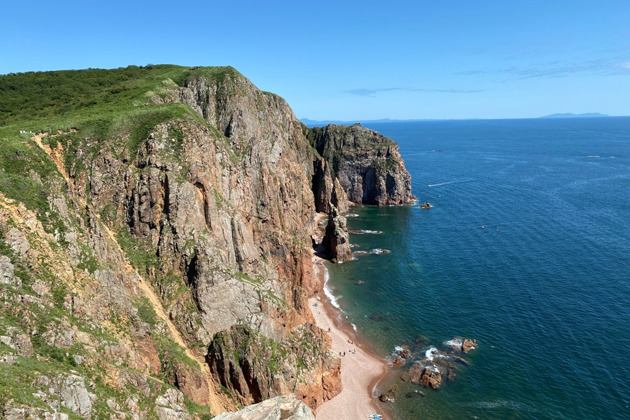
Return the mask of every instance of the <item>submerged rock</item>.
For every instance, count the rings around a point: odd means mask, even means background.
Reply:
[[[395,385],[389,389],[384,393],[379,396],[379,400],[382,402],[394,402],[396,396],[398,392],[398,387]]]

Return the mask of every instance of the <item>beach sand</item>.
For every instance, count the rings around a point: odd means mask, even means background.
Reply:
[[[376,398],[372,395],[378,382],[385,374],[387,370],[387,362],[368,352],[357,340],[356,334],[341,312],[331,304],[324,294],[319,292],[319,300],[315,297],[309,298],[309,305],[317,325],[329,334],[332,339],[332,350],[339,354],[345,352],[345,356],[341,356],[342,393],[321,405],[317,410],[316,420],[350,420],[359,419],[366,420],[370,414],[381,413],[384,419],[390,418],[376,405]],[[321,286],[319,290],[323,290],[324,284],[325,269],[320,258],[314,257],[313,261],[314,272],[321,280]]]

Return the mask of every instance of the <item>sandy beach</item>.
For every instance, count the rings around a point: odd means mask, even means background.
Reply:
[[[356,335],[339,310],[333,306],[323,293],[319,293],[319,300],[315,297],[309,298],[309,304],[317,325],[329,334],[332,340],[332,350],[341,355],[341,366],[342,392],[334,398],[326,402],[317,409],[316,420],[350,420],[359,419],[366,420],[370,414],[380,413],[385,419],[389,417],[376,406],[376,398],[372,395],[379,380],[385,373],[387,369],[386,362],[365,350],[357,341]],[[323,291],[325,271],[321,258],[313,257],[314,271],[321,281],[321,289]]]

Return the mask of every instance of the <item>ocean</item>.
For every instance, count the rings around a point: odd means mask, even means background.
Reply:
[[[389,405],[396,419],[630,419],[630,171],[630,118],[616,118],[435,121],[363,124],[396,140],[412,178],[412,190],[419,204],[406,207],[353,207],[348,222],[355,251],[388,250],[358,256],[354,262],[329,265],[329,288],[343,312],[382,357],[390,357],[396,346],[410,345],[418,361],[433,347],[440,348],[453,337],[476,338],[479,347],[464,356],[468,363],[457,363],[456,377],[445,381],[437,391],[399,380],[406,368],[396,369],[380,388],[397,385],[396,401]],[[432,209],[420,209],[420,202],[432,202]]]

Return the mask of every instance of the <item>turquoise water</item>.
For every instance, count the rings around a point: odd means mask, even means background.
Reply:
[[[379,230],[382,234],[351,235],[351,242],[359,246],[356,250],[387,249],[391,253],[363,256],[350,263],[331,265],[329,285],[349,319],[383,356],[390,355],[395,346],[415,342],[421,351],[457,336],[476,338],[480,347],[467,355],[469,366],[460,366],[456,378],[437,391],[426,390],[423,398],[412,392],[418,386],[398,383],[400,391],[393,406],[396,419],[514,418],[551,419],[630,418],[630,187],[630,117],[569,120],[497,120],[365,124],[397,141],[412,178],[414,195],[435,205],[428,211],[415,206],[392,208],[359,207],[352,210],[358,216],[349,218],[349,229]],[[400,371],[391,376],[389,383],[396,383]]]

